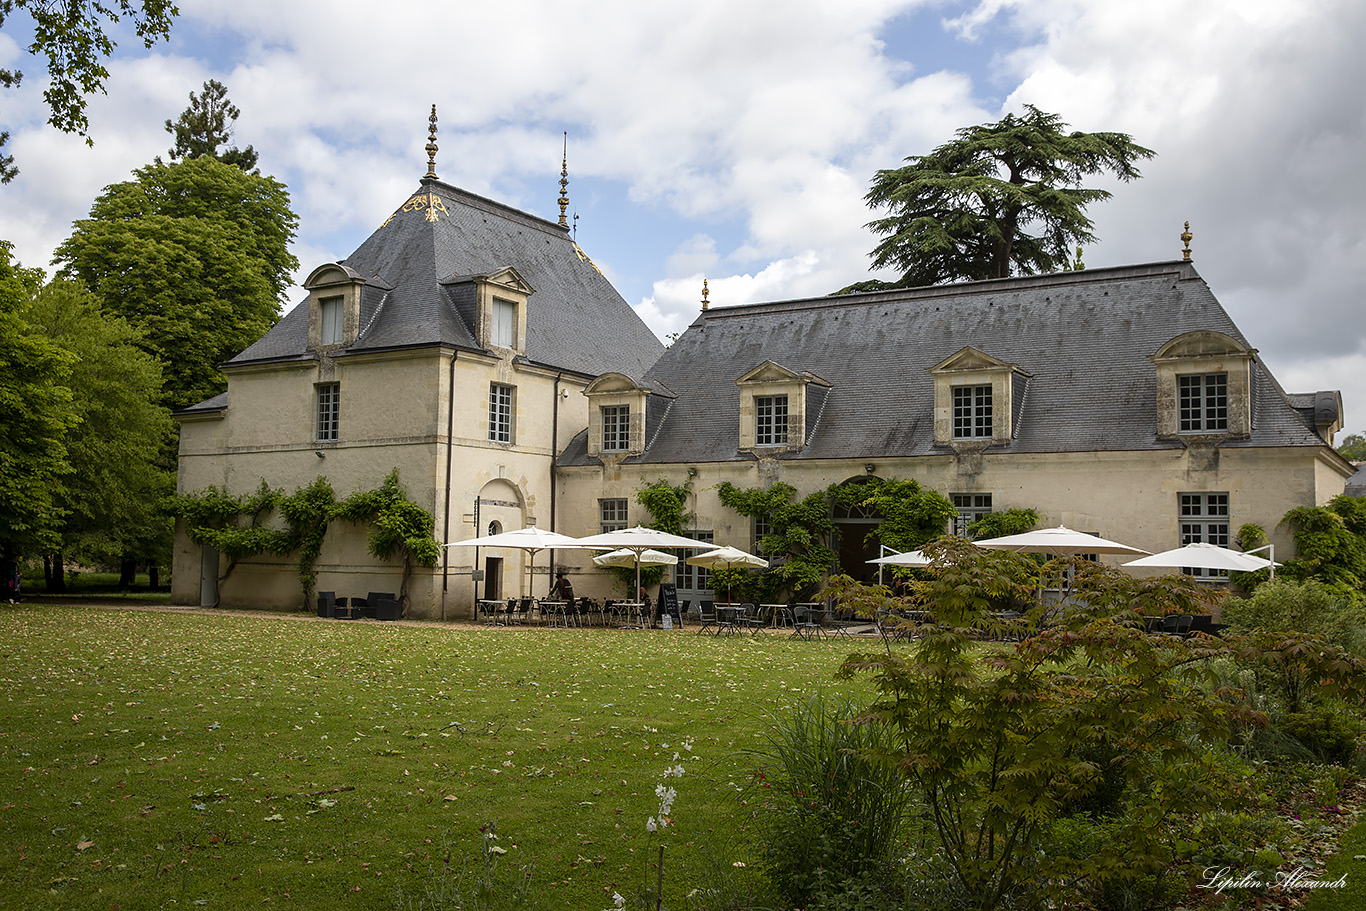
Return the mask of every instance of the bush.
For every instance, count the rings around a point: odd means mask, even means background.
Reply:
[[[756,776],[756,785],[764,790],[760,866],[778,891],[799,906],[822,894],[828,898],[842,891],[845,884],[884,870],[890,862],[906,817],[910,791],[894,768],[871,757],[889,753],[893,738],[884,724],[853,724],[857,711],[852,702],[829,703],[821,695],[794,706],[790,717],[776,718],[766,746],[758,755],[764,767]]]
[[[1342,766],[1348,766],[1352,763],[1360,730],[1360,724],[1343,710],[1327,706],[1315,706],[1305,712],[1286,714],[1279,721],[1279,728],[1291,736],[1322,761]]]

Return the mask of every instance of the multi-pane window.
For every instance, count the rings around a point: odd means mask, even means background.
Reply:
[[[952,534],[962,537],[967,535],[967,526],[992,512],[992,494],[955,493],[951,495],[951,500],[957,511],[957,515],[953,518]]]
[[[490,387],[489,416],[489,439],[494,442],[505,443],[512,443],[512,419],[514,387],[491,382]]]
[[[755,440],[756,445],[785,445],[788,441],[788,398],[785,394],[773,396],[756,396],[754,400],[756,417]]]
[[[507,348],[512,348],[516,347],[517,329],[516,323],[517,311],[517,305],[509,301],[494,298],[492,310],[492,330],[490,334],[490,342],[494,345]]]
[[[316,437],[317,441],[337,441],[339,436],[340,396],[338,383],[327,383],[316,386],[317,404]]]
[[[756,555],[763,555],[762,542],[763,538],[773,532],[773,528],[770,520],[768,516],[759,516],[753,518],[753,551]]]
[[[342,297],[330,297],[319,300],[320,326],[320,345],[325,346],[341,344],[343,340],[343,316],[344,310]]]
[[[627,528],[627,500],[623,498],[599,499],[600,509],[600,533],[606,533]]]
[[[1178,416],[1180,432],[1220,432],[1228,430],[1228,386],[1226,372],[1200,375],[1178,375]]]
[[[993,434],[993,409],[991,385],[952,386],[953,422],[953,439],[965,439],[991,438]]]
[[[677,588],[684,591],[701,592],[711,588],[711,573],[707,568],[689,565],[681,554],[675,572]],[[714,539],[714,532],[709,530],[683,530],[684,536],[695,540],[711,543]],[[684,552],[689,556],[707,551],[704,550]]]
[[[625,405],[605,406],[601,408],[602,424],[602,439],[601,450],[606,451],[625,451],[629,449],[629,443],[630,407]]]
[[[1180,546],[1192,543],[1205,543],[1227,548],[1229,544],[1229,506],[1227,493],[1180,493],[1179,498],[1179,514]],[[1226,575],[1219,571],[1209,571],[1196,568],[1188,568],[1182,570],[1188,574],[1221,577]]]

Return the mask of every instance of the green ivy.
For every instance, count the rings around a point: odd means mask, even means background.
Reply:
[[[694,515],[686,506],[693,493],[691,481],[679,486],[672,485],[666,480],[660,479],[635,491],[636,501],[645,507],[652,516],[648,527],[674,534],[683,534],[684,527],[692,523]],[[624,591],[630,592],[636,581],[635,566],[627,567],[608,567]],[[642,588],[649,588],[660,583],[664,574],[664,566],[642,566],[640,570],[640,580]]]
[[[356,492],[338,503],[329,479],[322,477],[286,496],[263,481],[255,493],[235,498],[219,487],[171,497],[168,508],[171,514],[185,521],[188,536],[194,543],[213,547],[230,560],[220,582],[228,577],[240,559],[266,553],[282,558],[297,553],[297,568],[306,606],[312,602],[316,583],[315,564],[331,521],[335,519],[371,523],[367,546],[372,555],[386,561],[402,555],[404,570],[399,599],[405,601],[412,565],[435,566],[442,550],[433,537],[434,521],[432,515],[408,499],[394,468],[377,490]],[[283,530],[266,526],[265,521],[277,511],[287,527]]]

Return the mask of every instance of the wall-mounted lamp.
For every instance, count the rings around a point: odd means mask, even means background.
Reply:
[[[875,465],[871,463],[865,464],[865,472],[870,475],[874,473],[876,469]]]
[[[325,453],[321,450],[315,450],[315,454],[317,458],[322,459],[325,457]]]
[[[687,473],[690,478],[697,476],[698,472],[695,467],[688,467]]]

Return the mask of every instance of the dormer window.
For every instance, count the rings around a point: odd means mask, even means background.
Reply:
[[[313,350],[339,348],[351,345],[357,340],[360,330],[360,308],[366,280],[358,273],[345,265],[330,263],[316,268],[304,282],[304,287],[309,293],[308,347]]]
[[[773,395],[771,396],[756,396],[754,400],[756,421],[755,434],[755,445],[760,446],[771,446],[786,445],[788,441],[788,395]]]
[[[816,420],[823,397],[830,387],[827,382],[809,373],[799,373],[767,359],[734,381],[740,389],[738,449],[764,456],[773,456],[802,449],[807,440],[810,422]]]
[[[1253,412],[1251,363],[1256,352],[1229,335],[1211,330],[1200,330],[1179,336],[1166,343],[1151,358],[1156,368],[1156,430],[1159,438],[1172,439],[1187,436],[1245,436],[1251,433]]]
[[[1030,376],[1016,365],[1002,361],[968,345],[929,370],[934,379],[934,437],[937,444],[975,446],[979,448],[986,444],[1007,444],[1011,442]]]
[[[1179,428],[1181,433],[1220,433],[1228,431],[1228,378],[1225,372],[1199,375],[1177,375],[1178,387]]]
[[[505,348],[516,348],[518,336],[517,327],[518,305],[514,302],[494,297],[492,305],[492,324],[490,341],[492,345]]]
[[[601,407],[602,437],[601,449],[605,452],[622,452],[630,449],[630,407],[625,405]]]
[[[344,340],[343,330],[344,322],[344,298],[340,296],[321,298],[319,302],[320,322],[320,346],[330,346],[342,344]]]

